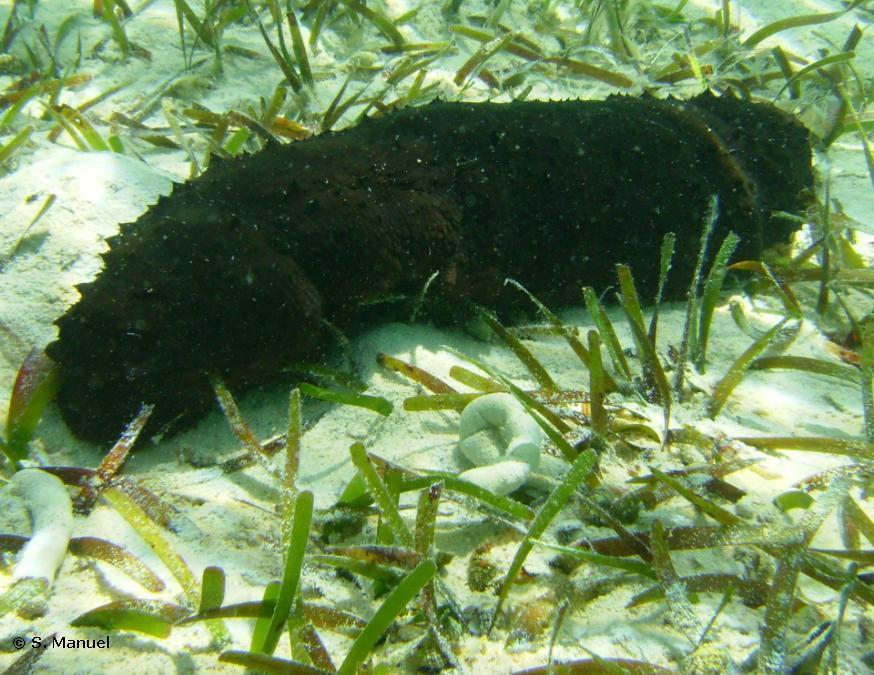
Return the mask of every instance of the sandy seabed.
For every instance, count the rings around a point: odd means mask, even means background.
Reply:
[[[64,135],[52,143],[40,131],[0,182],[0,252],[18,250],[0,266],[0,410],[5,410],[17,368],[32,346],[43,346],[55,337],[54,321],[78,297],[73,286],[96,275],[105,240],[189,174],[186,153],[143,147],[142,157],[76,150]],[[355,364],[370,393],[391,400],[395,412],[384,418],[353,407],[308,403],[298,486],[314,492],[316,509],[329,509],[354,473],[348,447],[358,440],[373,454],[412,469],[459,471],[466,467],[457,452],[458,418],[454,412],[405,413],[402,401],[418,392],[415,385],[375,364],[380,351],[411,362],[446,380],[460,353],[475,356],[523,387],[534,387],[530,374],[505,347],[456,332],[396,323],[377,326],[352,341]],[[196,576],[208,565],[219,565],[227,572],[227,604],[260,599],[265,584],[282,576],[278,485],[262,466],[226,475],[217,464],[240,453],[239,444],[218,410],[192,430],[133,454],[123,470],[175,508],[171,541]],[[110,36],[108,26],[91,17],[89,3],[45,0],[35,6],[36,20],[53,36],[62,19],[77,11],[85,57],[79,70],[91,80],[63,94],[77,106],[115,85],[126,85],[92,110],[98,119],[128,108],[173,79],[177,109],[193,98],[214,110],[241,109],[259,97],[269,98],[281,78],[257,31],[232,31],[226,41],[259,52],[259,59],[224,58],[224,73],[184,72],[172,1],[148,2],[129,25],[129,40],[150,52],[152,59],[122,58],[111,40],[95,52],[94,45]],[[705,417],[702,395],[674,408],[672,427],[687,425],[715,438],[769,435],[850,437],[863,433],[861,398],[857,385],[807,373],[774,371],[750,373],[715,421]],[[101,501],[89,516],[74,519],[74,536],[99,536],[122,546],[159,574],[167,589],[153,594],[110,566],[67,555],[44,606],[27,616],[10,613],[0,620],[0,666],[9,666],[21,655],[12,646],[14,636],[100,641],[106,631],[71,628],[70,622],[85,611],[111,601],[132,598],[184,603],[178,582],[117,512]],[[618,585],[570,607],[552,653],[557,660],[598,656],[639,659],[673,668],[693,649],[660,602],[626,610],[627,601],[648,584]],[[110,635],[108,648],[48,648],[35,669],[47,672],[225,672],[239,668],[218,663],[205,627],[177,627],[164,641],[124,630]],[[483,615],[495,606],[495,593],[471,591],[466,578],[473,553],[504,572],[521,538],[515,527],[487,516],[464,501],[448,497],[441,502],[435,545],[454,557],[440,574],[469,616]],[[765,454],[743,446],[735,455],[756,463],[731,475],[729,481],[746,495],[730,509],[751,521],[787,525],[801,517],[799,510],[783,514],[771,501],[804,478],[850,460],[825,454],[793,452]],[[863,232],[874,233],[874,200],[858,138],[848,133],[817,161],[820,176],[830,173],[832,195]],[[501,623],[491,637],[464,636],[455,655],[462,670],[499,673],[547,663],[548,633],[508,645],[508,626]],[[343,83],[350,60],[379,60],[377,35],[343,35],[328,29],[311,57],[319,78],[310,110],[324,110]],[[756,648],[764,612],[731,601],[708,633],[708,645],[740,662]],[[51,407],[38,428],[34,449],[46,464],[96,467],[107,450],[75,440]],[[603,485],[627,491],[626,481],[653,466],[672,469],[709,460],[689,445],[664,454],[655,446],[631,458],[610,455],[602,459]],[[366,591],[330,570],[308,564],[303,573],[304,596],[368,617],[375,608]],[[724,301],[715,314],[707,373],[691,377],[694,386],[708,392],[751,339],[737,328]],[[779,43],[811,59],[830,41],[841,45],[855,22],[867,28],[872,14],[857,11],[829,24],[788,32],[763,44],[764,49]],[[288,388],[272,387],[250,393],[239,401],[245,417],[262,440],[285,431]],[[587,373],[562,339],[533,335],[526,343],[563,389],[587,389]],[[560,602],[547,562],[553,553],[536,547],[524,566],[530,582],[512,591],[507,612]],[[743,36],[787,14],[835,11],[840,3],[768,1],[732,4]],[[866,639],[874,629],[874,613],[851,602],[842,631],[842,672],[865,672]],[[803,576],[799,594],[809,605],[790,622],[793,642],[820,622],[836,616],[837,593]],[[476,47],[459,40],[461,48],[432,65],[427,78],[445,98],[485,99],[486,87],[477,84],[460,95],[452,77]],[[680,575],[719,571],[737,574],[754,561],[717,549],[673,554]],[[531,98],[599,98],[610,90],[585,80],[535,78]],[[411,42],[449,38],[438,3],[426,3],[402,32]],[[642,515],[638,526],[647,528],[656,515],[666,527],[706,522],[679,496]],[[30,534],[30,522],[24,502],[5,493],[0,499],[0,532]],[[789,353],[831,360],[824,335],[806,320]],[[680,344],[685,307],[665,306],[660,321],[659,348]],[[577,536],[606,537],[612,532],[584,524],[568,508],[549,532],[580,528]],[[522,2],[513,3],[504,21],[528,34],[538,34]],[[843,548],[833,514],[813,541],[817,548]],[[764,326],[779,318],[779,306],[760,297],[747,310]],[[874,53],[867,35],[856,50],[856,68],[870,82]],[[590,565],[571,577],[581,597],[607,570]],[[693,608],[697,622],[708,623],[721,596],[702,593]],[[248,648],[251,621],[227,621],[235,650]],[[379,651],[386,664],[399,663],[408,646],[395,634]],[[624,400],[656,429],[661,428],[661,408]],[[351,644],[347,638],[321,631],[337,663]],[[569,308],[561,319],[585,331],[592,327],[584,308]],[[19,244],[19,238],[49,194],[55,204]],[[619,314],[611,312],[624,345],[633,343]],[[411,8],[402,2],[387,2],[386,13],[396,17]],[[720,3],[690,3],[690,13],[712,12]],[[816,289],[796,288],[805,306],[812,306]],[[874,516],[874,502],[853,491],[862,508]],[[859,254],[871,259],[869,239],[859,236]],[[11,573],[2,573],[0,592],[12,586]],[[160,105],[148,123],[164,126]],[[11,3],[1,2],[0,23],[6,22]],[[477,14],[477,3],[463,3],[464,14]],[[15,78],[0,76],[4,88]],[[276,655],[288,657],[284,642]]]

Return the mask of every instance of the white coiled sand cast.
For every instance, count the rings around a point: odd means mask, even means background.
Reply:
[[[460,418],[459,447],[462,453],[475,467],[460,473],[461,478],[501,495],[510,493],[522,486],[539,466],[541,449],[544,442],[543,431],[517,400],[510,393],[493,393],[476,398],[464,408]]]

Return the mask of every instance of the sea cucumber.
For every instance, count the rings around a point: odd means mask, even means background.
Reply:
[[[618,96],[596,102],[433,103],[367,119],[350,129],[286,145],[271,144],[258,153],[217,163],[158,202],[109,241],[103,269],[93,282],[78,286],[82,298],[57,321],[60,336],[45,349],[60,366],[63,379],[56,402],[75,435],[100,443],[114,440],[144,402],[156,405],[146,433],[172,432],[196,421],[214,402],[207,375],[217,373],[235,392],[269,380],[288,362],[316,356],[331,342],[325,321],[347,330],[357,324],[362,304],[388,294],[418,294],[434,271],[440,273],[428,293],[452,308],[470,300],[502,312],[524,304],[524,296],[502,283],[511,276],[550,304],[578,302],[582,284],[601,288],[613,283],[615,263],[630,262],[643,297],[650,296],[657,277],[657,249],[666,231],[678,235],[667,293],[676,297],[687,288],[708,202],[718,194],[720,216],[713,237],[719,242],[730,228],[742,237],[741,256],[757,256],[764,245],[786,239],[792,225],[770,217],[772,211],[798,211],[808,203],[812,180],[810,143],[805,127],[773,106],[707,93],[686,101]]]

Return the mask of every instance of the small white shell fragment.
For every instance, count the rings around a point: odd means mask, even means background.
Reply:
[[[59,478],[36,468],[19,470],[3,490],[23,500],[32,518],[32,536],[24,548],[13,575],[14,580],[26,578],[44,578],[50,586],[66,554],[73,526],[72,505],[66,488]]]
[[[462,453],[476,468],[463,472],[461,477],[499,494],[506,494],[516,489],[524,483],[531,471],[538,467],[544,438],[543,432],[535,421],[512,395],[507,393],[495,393],[479,397],[466,406],[461,415],[459,433],[459,447]]]

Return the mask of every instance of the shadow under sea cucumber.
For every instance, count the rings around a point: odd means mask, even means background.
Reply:
[[[742,237],[740,255],[757,256],[764,245],[788,238],[792,225],[770,218],[771,211],[797,211],[807,205],[813,178],[808,133],[802,125],[772,106],[707,93],[688,101],[620,97],[594,102],[435,103],[368,119],[353,128],[214,164],[202,175],[180,186],[109,240],[103,269],[93,282],[78,286],[82,298],[57,321],[60,336],[45,349],[60,366],[63,379],[56,402],[74,434],[100,443],[115,440],[143,402],[156,405],[146,433],[177,430],[196,421],[214,402],[207,374],[216,373],[235,391],[263,383],[290,362],[314,357],[331,341],[325,323],[352,328],[362,304],[386,294],[417,294],[433,272],[440,272],[429,292],[452,306],[469,300],[503,312],[526,303],[522,294],[502,284],[510,276],[550,304],[579,302],[580,287],[612,284],[616,262],[631,263],[642,295],[650,298],[657,279],[657,251],[665,232],[676,232],[676,252],[666,295],[677,297],[688,287],[707,204],[716,193],[720,212],[713,241],[720,241],[730,228]]]

